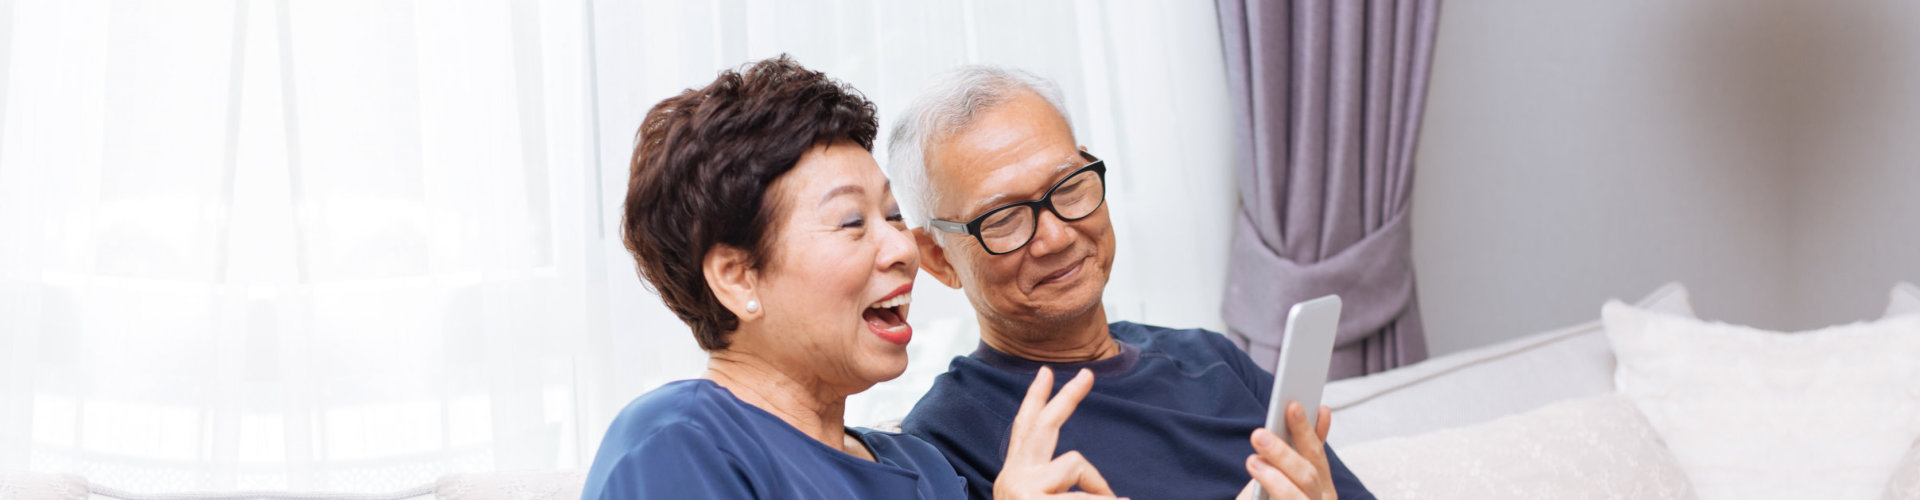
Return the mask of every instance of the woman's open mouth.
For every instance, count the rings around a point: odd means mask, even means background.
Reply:
[[[911,340],[912,329],[905,319],[907,305],[911,303],[910,284],[899,288],[887,298],[873,304],[863,311],[862,316],[871,332],[890,343],[905,345]]]

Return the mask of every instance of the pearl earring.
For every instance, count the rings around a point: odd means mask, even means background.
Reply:
[[[749,300],[745,305],[745,309],[749,312],[756,312],[759,310],[760,306],[757,300]]]

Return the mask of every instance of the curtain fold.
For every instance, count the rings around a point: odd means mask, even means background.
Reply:
[[[1378,372],[1422,360],[1427,353],[1414,285],[1408,215],[1415,153],[1439,10],[1438,0],[1293,1],[1217,0],[1240,162],[1238,169],[1240,204],[1233,236],[1229,278],[1223,308],[1230,336],[1264,367],[1272,370],[1283,338],[1285,316],[1293,303],[1327,294],[1341,294],[1345,304],[1331,370],[1333,379]]]

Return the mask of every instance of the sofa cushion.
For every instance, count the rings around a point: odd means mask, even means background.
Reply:
[[[11,500],[86,500],[90,494],[89,483],[83,478],[71,475],[10,471],[0,471],[0,499]]]
[[[1342,459],[1379,498],[1412,499],[1579,499],[1592,498],[1679,499],[1692,497],[1687,480],[1656,434],[1627,398],[1612,394],[1572,400],[1470,426],[1419,435],[1378,440],[1341,449]]]
[[[1806,332],[1780,333],[1644,310],[1616,302],[1603,307],[1603,321],[1618,362],[1616,385],[1620,392],[1631,398],[1666,442],[1702,498],[1879,498],[1896,466],[1920,432],[1920,315],[1906,315]]]
[[[581,497],[587,470],[573,470],[450,474],[440,477],[434,488],[434,498],[441,500],[575,500]]]
[[[1614,360],[1598,319],[1587,323],[1531,335],[1480,348],[1450,354],[1382,373],[1329,383],[1322,401],[1334,411],[1329,441],[1337,447],[1390,437],[1405,436],[1483,422],[1505,415],[1516,414],[1559,401],[1612,393]],[[1638,302],[1643,307],[1691,317],[1692,313],[1686,289],[1678,283],[1667,283]]]

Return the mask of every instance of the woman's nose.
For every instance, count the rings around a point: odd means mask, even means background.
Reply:
[[[880,252],[877,256],[880,269],[889,270],[896,266],[904,266],[910,271],[918,268],[918,249],[909,230],[896,227],[891,224],[887,224],[883,226]]]

